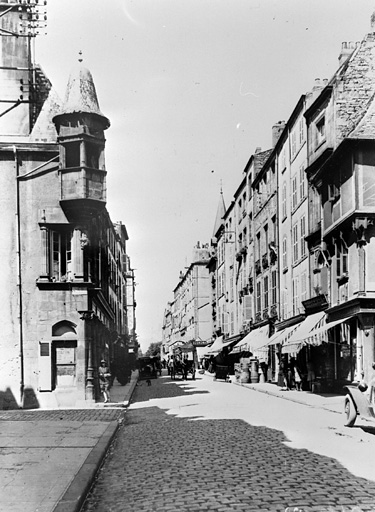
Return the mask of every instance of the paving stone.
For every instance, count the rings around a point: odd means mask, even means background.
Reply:
[[[289,507],[290,512],[297,506],[304,512],[353,512],[350,508],[344,511],[342,507],[362,507],[362,512],[370,510],[370,502],[375,503],[375,483],[354,476],[335,460],[302,449],[296,450],[288,447],[286,438],[282,432],[264,427],[256,427],[238,419],[193,421],[170,415],[156,406],[128,410],[116,439],[93,488],[87,499],[82,512],[198,512],[283,512]],[[179,396],[185,393],[178,385],[165,379],[157,379],[150,387],[138,386],[132,399],[137,403],[145,402],[152,398]],[[349,491],[356,489],[355,495]]]

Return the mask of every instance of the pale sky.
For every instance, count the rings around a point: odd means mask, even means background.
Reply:
[[[84,65],[92,71],[101,110],[112,122],[106,133],[107,208],[113,221],[123,221],[129,233],[128,251],[136,271],[137,329],[142,349],[146,350],[150,343],[161,340],[163,314],[168,301],[172,300],[179,274],[191,261],[192,250],[197,241],[208,243],[212,236],[221,183],[227,207],[242,178],[245,165],[256,148],[269,149],[271,144],[271,127],[276,121],[288,119],[300,96],[313,88],[315,78],[330,78],[337,68],[342,41],[359,41],[370,29],[370,17],[375,8],[375,0],[48,0],[48,34],[37,37],[36,58],[63,99],[70,71],[76,65],[79,50],[83,52]]]

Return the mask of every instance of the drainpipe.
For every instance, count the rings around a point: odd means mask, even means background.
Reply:
[[[23,336],[23,315],[22,292],[22,288],[21,243],[21,237],[20,230],[21,232],[20,215],[20,202],[19,177],[19,166],[16,146],[13,146],[13,150],[16,176],[16,244],[17,278],[17,283],[19,306],[18,321],[19,319],[19,341],[20,373],[20,401],[22,405],[24,394],[24,359]]]

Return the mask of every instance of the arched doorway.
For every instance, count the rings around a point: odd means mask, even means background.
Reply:
[[[76,325],[74,323],[67,321],[62,321],[52,326],[52,349],[51,353],[52,359],[52,388],[57,390],[63,388],[71,388],[76,386],[76,363],[77,341]]]

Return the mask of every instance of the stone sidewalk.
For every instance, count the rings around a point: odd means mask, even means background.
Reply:
[[[344,396],[336,393],[332,394],[326,393],[313,393],[308,391],[284,390],[273,383],[243,383],[237,382],[234,375],[229,375],[230,382],[233,384],[274,396],[307,406],[324,409],[333,412],[341,414],[344,412]],[[216,374],[205,371],[204,375],[214,378]]]
[[[123,387],[116,382],[111,390],[111,403],[98,403],[91,409],[28,410],[0,411],[0,511],[9,512],[78,512],[116,432],[137,382],[138,374],[133,372],[131,382]]]
[[[341,414],[344,412],[344,396],[337,394],[314,393],[307,391],[287,390],[283,390],[275,384],[269,383],[244,384],[236,383],[235,384],[244,386],[250,389],[265,393],[274,396],[312,407],[324,409]]]

